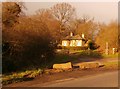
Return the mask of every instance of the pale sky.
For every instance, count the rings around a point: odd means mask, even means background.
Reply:
[[[108,23],[113,20],[117,20],[118,16],[118,3],[116,2],[72,2],[68,3],[70,4],[75,8],[76,8],[77,17],[80,18],[81,18],[85,15],[86,15],[92,18],[93,16],[95,20],[95,21],[100,22]],[[45,8],[49,8],[56,4],[57,3],[59,2],[25,2],[25,7],[26,5],[27,9],[26,13],[30,15],[35,14],[35,13],[38,9]]]

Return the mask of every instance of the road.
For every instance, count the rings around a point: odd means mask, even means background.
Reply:
[[[118,85],[118,73],[116,70],[115,72],[111,72],[100,74],[93,76],[89,76],[75,79],[71,79],[65,80],[62,81],[62,80],[58,82],[55,82],[51,84],[46,84],[42,86],[45,87],[117,87]],[[33,85],[35,86],[39,86],[39,84],[37,85]]]

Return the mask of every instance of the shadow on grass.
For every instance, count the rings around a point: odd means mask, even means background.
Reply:
[[[75,55],[77,55],[77,60],[74,62],[89,62],[99,60],[103,58],[102,53],[101,53],[97,51],[87,50],[88,51],[83,51]]]
[[[103,57],[101,53],[97,51],[87,50],[88,51],[83,51],[78,54],[79,57],[82,58],[87,58],[85,57],[89,58],[87,57],[92,58],[96,58],[100,59],[103,58]]]
[[[78,63],[83,62],[88,62],[102,59],[103,57],[101,53],[97,51],[87,50],[86,51],[76,52],[69,54],[71,53],[67,54],[68,53],[64,54],[66,53],[60,53],[56,54],[55,58],[52,63],[51,65],[55,64],[56,63],[61,63],[70,62],[75,63],[80,62]]]

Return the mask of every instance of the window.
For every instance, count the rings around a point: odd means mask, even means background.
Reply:
[[[76,46],[82,46],[82,40],[76,40]]]

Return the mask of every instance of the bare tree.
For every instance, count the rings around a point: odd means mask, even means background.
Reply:
[[[96,34],[98,30],[98,27],[96,21],[95,23],[93,17],[92,19],[90,18],[84,17],[81,19],[75,19],[71,24],[72,29],[74,30],[74,34],[80,34],[80,36],[83,32],[85,35],[86,39],[90,39],[93,40],[94,39]]]
[[[36,15],[32,17],[34,17],[34,19],[35,19],[42,22],[45,26],[46,24],[46,28],[47,26],[49,30],[51,35],[55,41],[60,39],[60,29],[59,31],[60,26],[59,21],[54,18],[50,10],[51,9],[39,9],[36,13]]]
[[[51,19],[53,19],[53,17],[49,9],[39,9],[36,13],[36,17],[40,18],[37,20],[42,20],[42,21],[46,22]]]
[[[65,3],[61,3],[54,5],[51,9],[52,14],[60,23],[60,31],[64,31],[65,30],[64,26],[69,23],[69,22],[72,18],[73,17],[75,12],[75,8],[70,5],[71,4]]]

